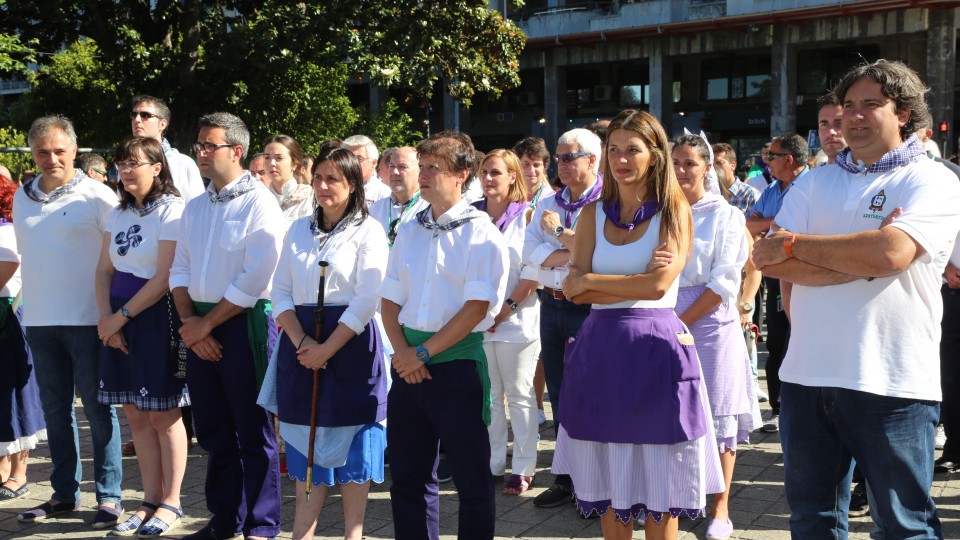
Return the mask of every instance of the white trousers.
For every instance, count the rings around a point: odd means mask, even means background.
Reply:
[[[483,346],[486,355],[491,382],[492,403],[491,424],[488,429],[491,448],[490,470],[494,476],[503,476],[506,470],[508,434],[506,407],[509,407],[510,421],[514,436],[511,473],[524,476],[534,476],[536,468],[538,436],[538,413],[533,383],[540,346],[538,341],[520,343],[498,342],[484,342]],[[505,408],[504,395],[507,403]]]

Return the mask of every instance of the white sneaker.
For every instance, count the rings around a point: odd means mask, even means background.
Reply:
[[[945,432],[942,424],[936,426],[935,446],[937,450],[941,450],[945,447],[946,437]]]
[[[769,401],[769,395],[762,391],[758,384],[755,388],[757,399],[759,403],[765,403]]]
[[[772,415],[771,418],[762,425],[761,430],[768,433],[775,433],[779,431],[779,415]]]

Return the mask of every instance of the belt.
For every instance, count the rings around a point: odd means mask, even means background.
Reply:
[[[548,287],[544,286],[543,290],[545,294],[555,299],[560,300],[567,300],[567,299],[563,292],[559,289],[555,289]]]

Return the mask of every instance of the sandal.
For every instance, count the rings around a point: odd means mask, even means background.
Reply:
[[[16,479],[10,478],[0,486],[0,505],[2,505],[13,500],[21,498],[31,492],[25,480],[23,484],[18,488],[14,490],[6,486],[6,483],[12,481],[16,482]]]
[[[122,506],[118,503],[114,506],[109,506],[110,503],[101,503],[98,508],[91,525],[95,529],[103,529],[117,525],[124,512]]]
[[[140,518],[135,511],[131,516],[127,518],[124,522],[119,524],[107,534],[115,536],[132,536],[139,532],[140,527],[148,516]],[[142,502],[139,508],[145,508],[150,511],[146,513],[152,515],[152,511],[157,510],[157,505],[151,504],[153,503]]]
[[[45,519],[56,515],[75,511],[79,509],[79,501],[73,502],[52,502],[49,501],[44,503],[18,515],[18,521],[22,523],[29,523],[46,520]]]
[[[175,514],[174,520],[169,523],[155,516],[150,518],[139,531],[137,535],[138,538],[155,538],[173,530],[179,524],[183,517],[182,508],[160,503],[159,507],[170,511]]]
[[[512,473],[505,483],[504,487],[500,494],[507,496],[518,496],[529,490],[532,485],[534,480],[533,476],[528,477]]]

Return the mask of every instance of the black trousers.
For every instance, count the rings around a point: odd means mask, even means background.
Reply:
[[[778,279],[764,277],[763,281],[766,286],[767,295],[765,308],[767,329],[767,344],[768,356],[765,367],[770,404],[774,414],[779,414],[781,382],[779,376],[779,370],[782,364],[787,348],[790,332],[790,325],[782,305],[780,283]]]
[[[949,288],[945,283],[941,289],[944,311],[941,325],[942,333],[940,349],[941,386],[943,396],[941,406],[941,420],[947,439],[942,455],[954,461],[960,460],[960,290]]]

